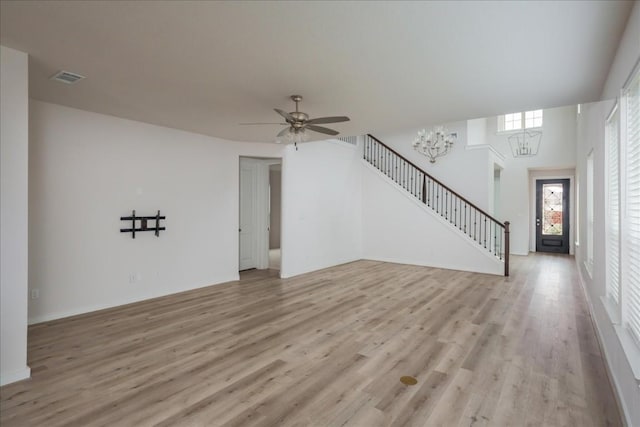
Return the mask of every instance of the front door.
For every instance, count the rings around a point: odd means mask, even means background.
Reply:
[[[569,203],[570,179],[545,179],[543,180],[536,180],[536,252],[569,253]]]

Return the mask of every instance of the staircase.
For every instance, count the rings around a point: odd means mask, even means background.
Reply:
[[[504,275],[509,277],[509,221],[502,223],[439,181],[422,169],[389,147],[372,135],[368,134],[364,136],[364,160],[365,160],[432,210],[435,214],[440,216],[460,232],[464,234],[478,244],[479,248],[488,252],[504,263]]]

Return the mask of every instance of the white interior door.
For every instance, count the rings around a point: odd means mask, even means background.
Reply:
[[[245,270],[257,267],[257,220],[256,203],[257,181],[257,169],[255,163],[248,159],[240,159],[240,179],[239,236],[239,270]]]

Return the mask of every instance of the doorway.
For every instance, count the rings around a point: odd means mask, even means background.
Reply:
[[[269,164],[269,244],[268,267],[271,269],[280,270],[281,258],[281,243],[280,239],[281,235],[281,182],[282,172],[281,164]]]
[[[498,165],[494,163],[494,169],[493,192],[493,210],[492,215],[496,218],[500,218],[501,214],[501,176],[502,168]]]
[[[570,179],[538,179],[536,182],[536,212],[535,216],[536,226],[536,251],[569,254],[569,241],[570,224],[569,205],[570,183]]]
[[[281,224],[281,159],[276,159],[241,157],[239,169],[239,271],[269,268],[280,271],[281,247],[280,242]],[[270,252],[273,248],[278,251]]]

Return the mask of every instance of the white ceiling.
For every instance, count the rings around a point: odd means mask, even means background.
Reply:
[[[390,2],[243,2],[127,1],[113,2],[1,1],[0,43],[30,54],[30,95],[35,99],[234,140],[272,142],[280,126],[238,126],[242,122],[278,122],[274,107],[291,111],[294,105],[287,97],[295,92],[305,96],[300,108],[312,116],[349,115],[353,121],[329,126],[346,135],[383,132],[540,107],[554,107],[598,100],[633,2],[602,1]],[[73,87],[47,79],[60,68],[88,76]]]

